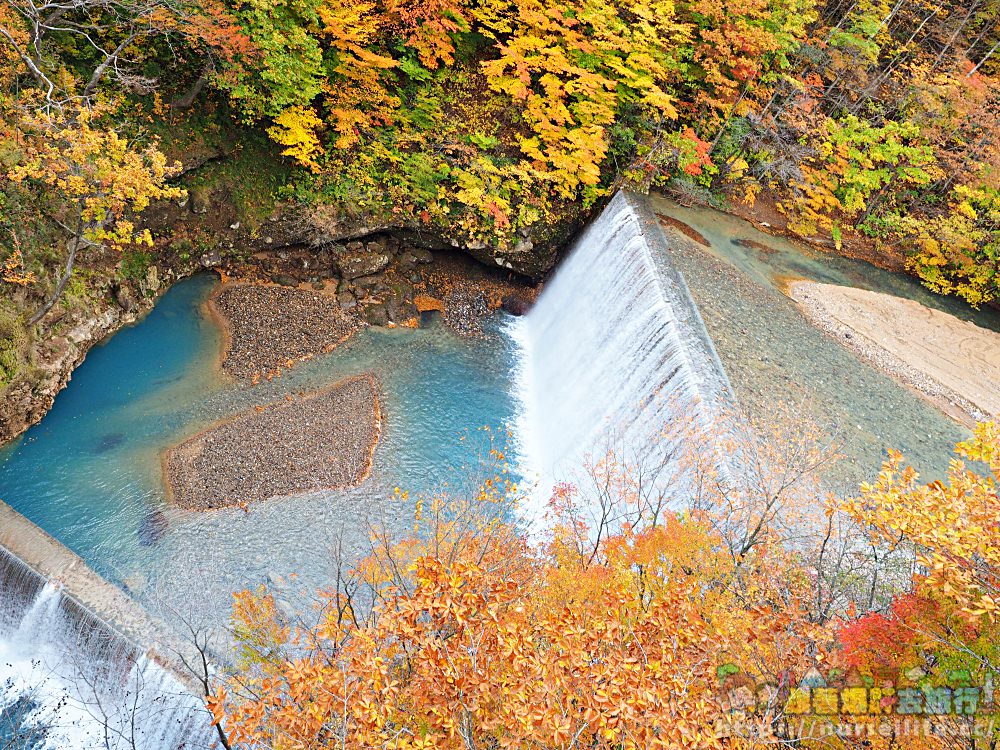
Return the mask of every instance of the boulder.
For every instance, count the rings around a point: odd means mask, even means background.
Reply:
[[[211,206],[211,191],[206,187],[201,186],[189,189],[190,204],[192,212],[196,214],[207,214]]]
[[[159,271],[157,265],[150,265],[148,269],[144,282],[144,288],[149,293],[155,293],[159,290],[160,286]]]
[[[364,308],[363,315],[364,319],[371,325],[376,326],[386,326],[389,322],[389,316],[387,308],[384,304],[374,304]]]
[[[387,288],[384,277],[380,275],[372,275],[370,276],[363,276],[353,280],[351,291],[361,295],[370,294],[382,294]]]
[[[287,274],[279,273],[271,274],[271,281],[276,284],[283,286],[294,287],[298,284],[297,280]]]
[[[390,320],[396,323],[401,323],[419,317],[420,311],[412,301],[389,298],[385,303],[389,314]]]
[[[519,254],[528,254],[532,252],[534,248],[534,242],[529,238],[521,238],[514,247],[514,253]]]
[[[392,322],[400,322],[401,320],[400,302],[391,297],[384,303],[388,318]]]
[[[403,301],[412,298],[413,294],[413,288],[410,283],[404,280],[397,280],[391,284],[391,286],[389,290],[392,297],[398,301]]]
[[[203,254],[200,258],[200,262],[203,267],[208,268],[218,266],[222,261],[221,255],[218,249],[216,248],[207,253]]]
[[[421,248],[410,248],[408,251],[411,256],[418,262],[423,264],[427,264],[432,262],[434,258],[433,254],[431,251]]]
[[[112,288],[113,296],[115,301],[125,312],[132,313],[137,309],[137,304],[130,290],[125,286],[116,283]]]
[[[346,279],[355,279],[376,274],[385,269],[391,263],[391,256],[386,252],[376,252],[362,251],[358,253],[352,252],[345,256],[338,257],[338,265],[341,275]],[[352,245],[361,243],[350,243]]]
[[[508,294],[503,297],[501,304],[502,309],[509,314],[516,316],[524,316],[530,309],[533,303],[527,297],[517,294]]]

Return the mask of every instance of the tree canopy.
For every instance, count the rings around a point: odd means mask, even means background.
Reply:
[[[923,484],[896,452],[852,500],[824,499],[806,489],[822,450],[808,432],[792,431],[796,457],[738,485],[713,471],[703,452],[692,452],[690,477],[666,492],[687,507],[675,512],[624,463],[611,456],[591,467],[601,492],[601,513],[584,512],[596,499],[577,487],[561,485],[550,504],[554,524],[543,543],[529,543],[507,513],[513,487],[501,472],[483,484],[478,498],[438,496],[419,502],[413,535],[401,538],[375,530],[369,555],[319,595],[316,617],[296,621],[266,588],[238,594],[233,620],[242,655],[239,671],[210,698],[210,707],[234,747],[328,748],[771,748],[993,748],[999,736],[990,688],[997,674],[997,481],[1000,427],[988,422],[960,446],[947,481]],[[759,450],[758,438],[736,438],[743,453]],[[974,471],[961,460],[977,461],[986,471]]]
[[[724,205],[766,199],[786,214],[789,229],[820,241],[861,245],[868,255],[906,264],[932,288],[979,305],[996,298],[998,251],[998,15],[994,0],[959,3],[820,2],[816,0],[672,0],[617,4],[601,0],[566,0],[555,4],[526,0],[401,0],[349,3],[338,0],[167,1],[107,3],[81,0],[71,3],[8,3],[0,12],[0,65],[7,164],[20,161],[23,112],[99,105],[114,112],[103,121],[155,146],[149,131],[171,133],[202,91],[244,123],[269,135],[297,170],[284,197],[349,215],[369,214],[388,224],[414,215],[429,225],[446,226],[462,241],[509,248],[570,205],[590,206],[620,185],[661,186]],[[3,263],[12,264],[13,245],[7,242]]]

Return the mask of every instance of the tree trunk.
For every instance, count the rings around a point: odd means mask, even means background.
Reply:
[[[976,73],[981,66],[993,55],[1000,46],[1000,42],[999,40],[969,72],[965,77],[969,77]]]
[[[940,52],[936,58],[930,69],[930,73],[934,72],[947,54],[952,48],[967,24],[981,4],[978,0],[972,4],[963,20],[955,30],[945,46]]]
[[[190,108],[206,84],[212,71],[213,67],[211,59],[205,65],[198,77],[185,94],[170,102],[170,108],[173,110],[182,110]]]
[[[106,55],[105,59],[97,66],[85,87],[82,95],[85,99],[89,99],[95,92],[97,87],[105,73],[111,65],[116,63],[122,52],[139,36],[139,32],[133,32],[114,49],[111,53]]]
[[[28,322],[29,326],[36,324],[46,315],[59,299],[73,271],[77,253],[83,241],[82,234],[83,224],[82,213],[77,222],[77,228],[71,243],[69,254],[63,274],[52,294],[39,310],[34,313]]]

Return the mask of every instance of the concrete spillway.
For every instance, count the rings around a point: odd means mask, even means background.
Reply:
[[[191,659],[191,647],[117,588],[100,577],[73,552],[0,501],[0,745],[81,750],[135,747],[152,750],[212,748],[216,741],[201,700],[192,693],[179,656]]]
[[[705,423],[719,406],[734,401],[729,382],[683,278],[671,264],[666,240],[644,197],[622,193],[618,193],[578,239],[529,314],[513,330],[523,349],[522,386],[525,414],[522,424],[522,451],[540,477],[540,491],[535,502],[544,502],[552,483],[570,478],[586,456],[617,448],[650,461],[662,461],[675,447],[665,435],[665,427],[680,415]],[[542,508],[526,508],[528,515],[538,519]]]

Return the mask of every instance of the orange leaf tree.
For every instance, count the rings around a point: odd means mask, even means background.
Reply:
[[[475,500],[460,502],[440,497],[418,504],[418,523],[414,536],[399,543],[376,533],[371,554],[355,570],[351,583],[323,593],[317,621],[293,628],[266,591],[239,593],[235,621],[246,670],[210,700],[212,710],[235,746],[377,748],[503,748],[746,747],[779,734],[783,689],[809,662],[814,633],[797,601],[799,585],[776,589],[765,550],[758,548],[735,586],[737,575],[724,541],[699,519],[666,513],[659,522],[639,529],[627,526],[601,543],[597,555],[580,554],[573,531],[559,524],[542,547],[529,546],[519,530],[507,522],[511,485],[489,478]],[[750,714],[754,729],[746,736],[725,727],[728,710],[718,695],[720,666],[738,664],[752,680],[767,682],[772,688]],[[372,606],[361,606],[358,591],[372,592]]]

